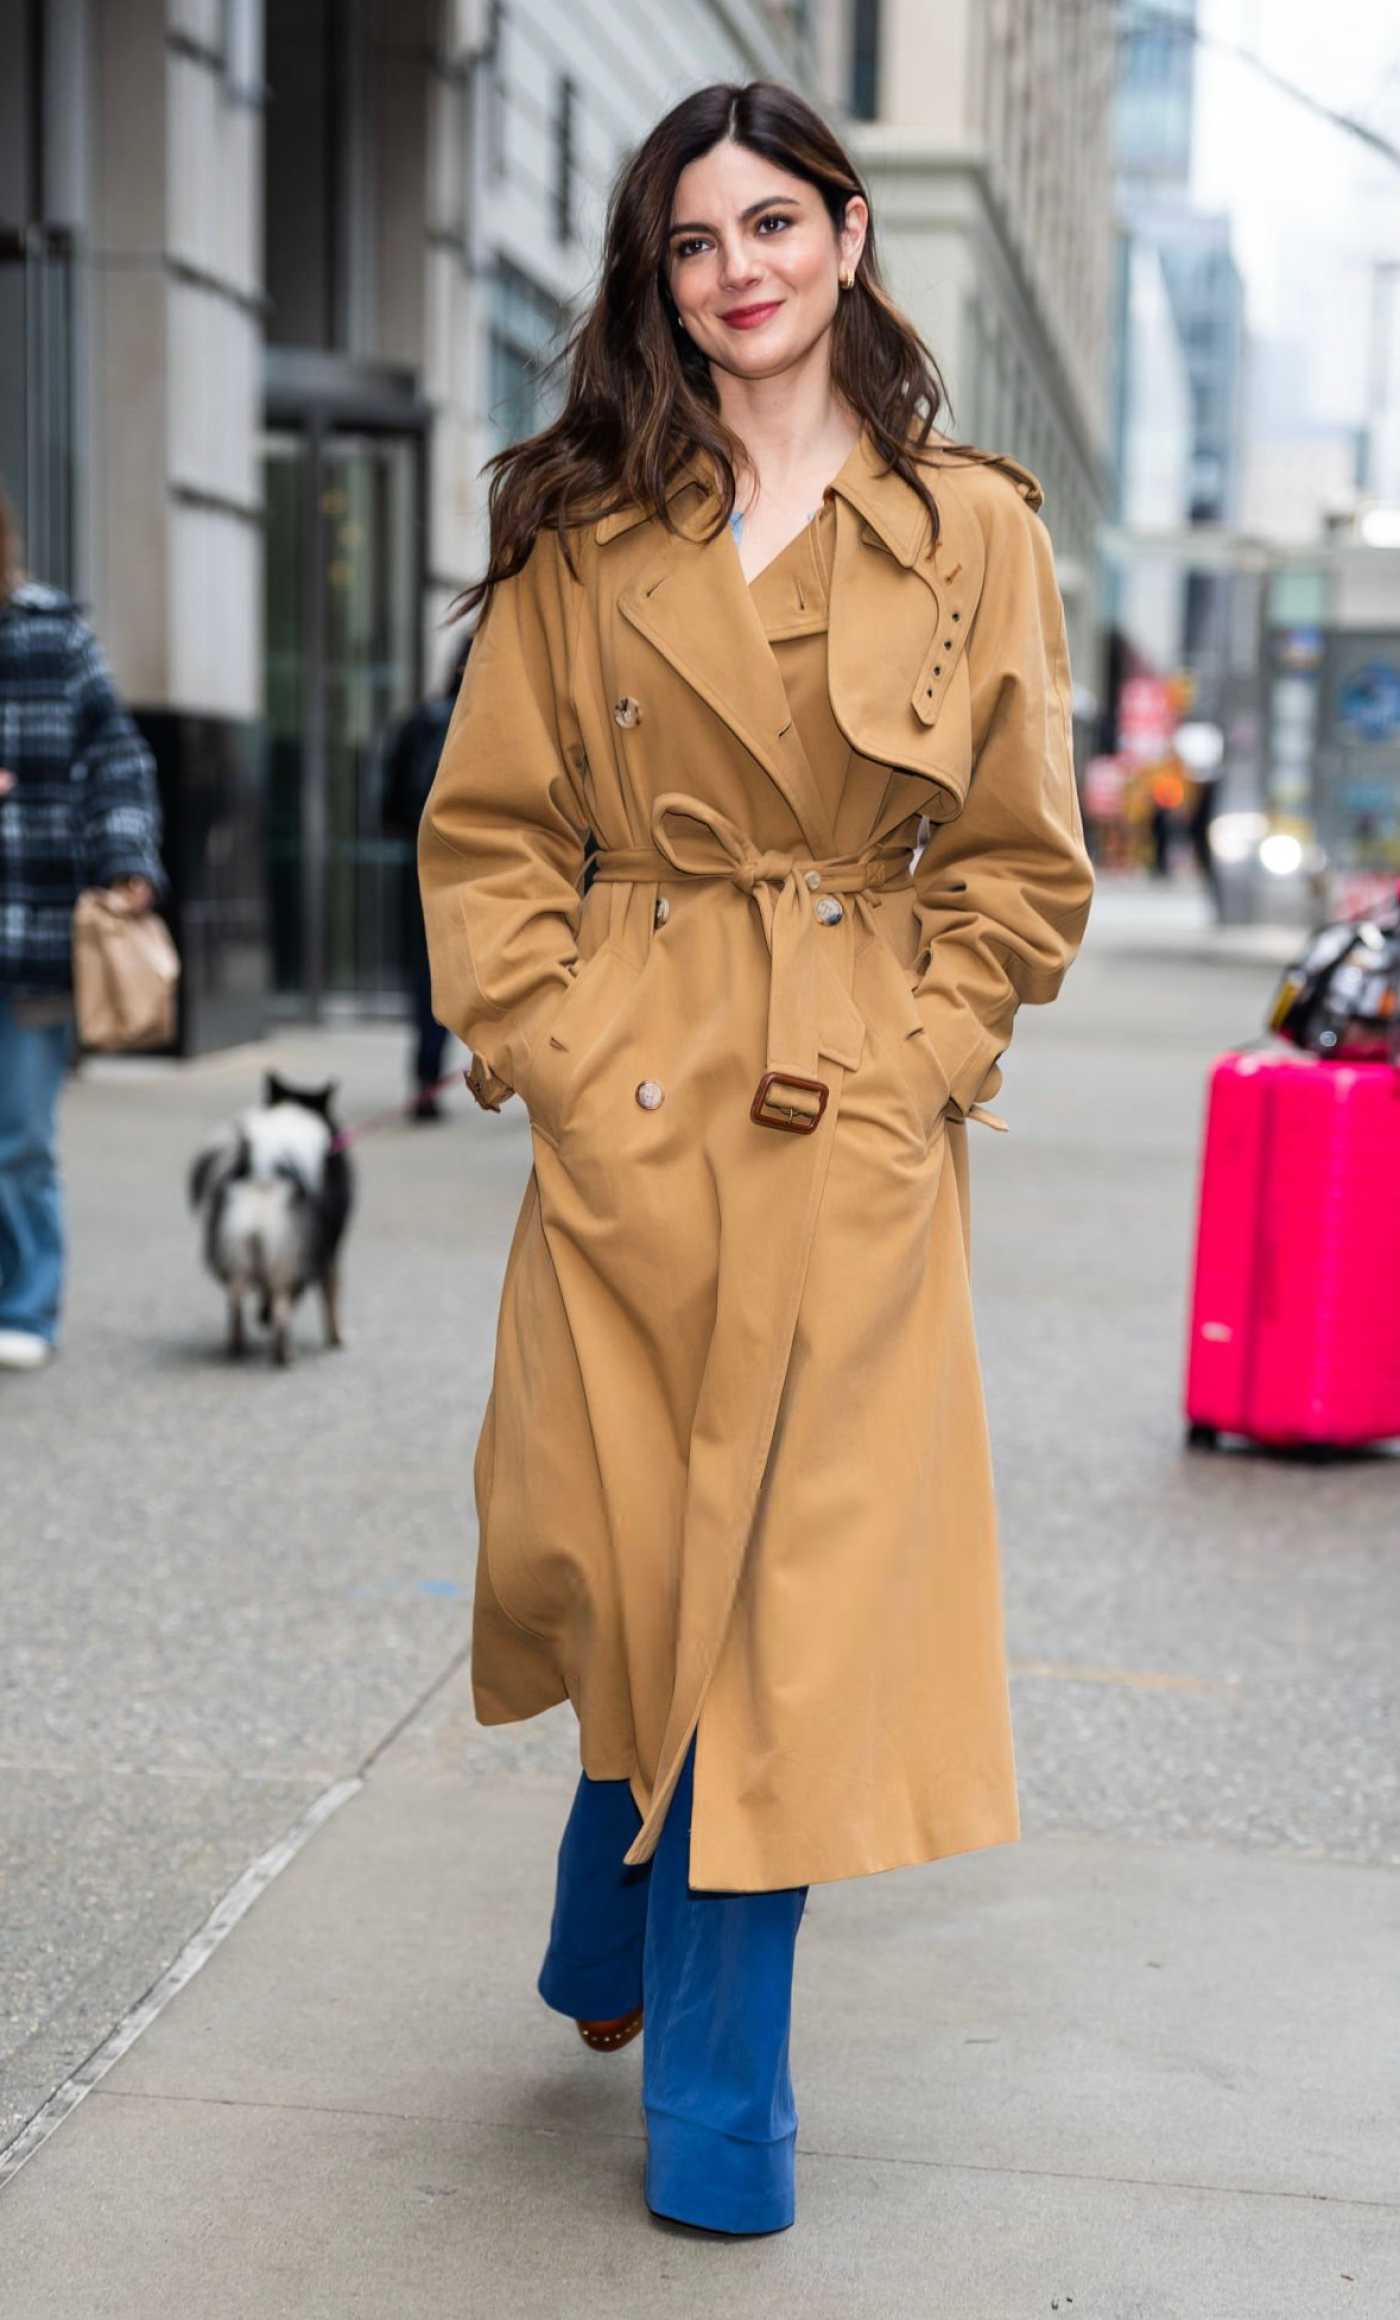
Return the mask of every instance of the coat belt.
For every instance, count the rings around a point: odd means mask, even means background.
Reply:
[[[765,1070],[751,1115],[763,1125],[814,1128],[826,1101],[825,1084],[817,1078],[818,1057],[824,1056],[850,1070],[859,1064],[866,1027],[848,989],[849,947],[837,939],[841,924],[856,915],[871,933],[881,891],[912,884],[909,846],[893,840],[871,845],[854,854],[829,858],[757,847],[732,819],[706,801],[672,791],[653,801],[650,847],[600,850],[594,859],[594,879],[604,882],[649,883],[678,877],[728,881],[753,899],[771,957]],[[819,903],[830,896],[850,898],[838,917],[820,914]]]

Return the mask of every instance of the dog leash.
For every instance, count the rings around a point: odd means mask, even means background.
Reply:
[[[406,1117],[402,1103],[380,1111],[355,1124],[336,1130],[329,1148],[332,1153],[344,1152],[366,1135],[393,1124],[403,1124]],[[459,1076],[465,1081],[466,1074],[454,1070],[418,1091],[419,1096],[436,1096],[455,1084]]]

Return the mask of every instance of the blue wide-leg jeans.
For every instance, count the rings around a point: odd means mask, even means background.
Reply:
[[[788,2064],[794,1947],[808,1891],[803,1887],[753,1894],[693,1890],[687,1882],[694,1759],[693,1740],[652,1860],[637,1868],[622,1863],[641,1821],[627,1782],[581,1778],[560,1847],[552,1927],[537,1989],[550,2006],[579,2020],[610,2020],[643,2005],[643,2101],[648,2137],[646,2199],[654,2213],[729,2234],[771,2232],[793,2223],[797,2116]]]
[[[57,1107],[68,1056],[69,1024],[28,1025],[12,1002],[0,995],[0,1329],[21,1331],[52,1342],[57,1338],[63,1281],[64,1251],[63,1215],[57,1160]]]

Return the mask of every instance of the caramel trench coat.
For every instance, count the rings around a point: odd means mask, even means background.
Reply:
[[[969,1293],[966,1116],[995,1090],[1018,1002],[1051,1000],[1082,934],[1091,886],[1074,782],[1064,621],[1036,479],[1010,461],[980,467],[935,444],[925,453],[943,529],[935,547],[923,506],[863,436],[836,481],[827,682],[860,795],[863,843],[839,855],[728,528],[705,542],[716,501],[699,463],[678,474],[669,499],[676,530],[632,507],[571,533],[576,577],[550,534],[491,600],[461,688],[419,837],[435,1011],[474,1051],[472,1085],[489,1109],[517,1090],[531,1117],[533,1164],[506,1265],[490,1395],[476,1451],[475,1709],[488,1725],[574,1703],[586,1772],[628,1782],[644,1819],[626,1861],[650,1858],[692,1734],[697,1736],[689,1875],[700,1888],[762,1890],[848,1877],[1006,1841],[1018,1834],[992,1485]],[[909,877],[921,816],[931,829]]]

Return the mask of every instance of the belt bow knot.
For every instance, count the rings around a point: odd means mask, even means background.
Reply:
[[[732,818],[704,800],[679,792],[666,792],[654,799],[651,818],[652,848],[602,850],[596,858],[595,878],[639,882],[673,876],[726,880],[754,901],[771,958],[765,1073],[754,1102],[753,1117],[763,1121],[765,1107],[788,1115],[763,1124],[812,1127],[824,1106],[827,1092],[816,1074],[819,1056],[851,1069],[858,1066],[866,1028],[839,967],[849,966],[849,951],[814,909],[818,894],[849,896],[852,913],[872,932],[879,888],[908,883],[909,849],[897,841],[868,846],[857,854],[828,858],[757,847]],[[771,1080],[819,1092],[819,1101],[788,1106],[766,1092]]]

